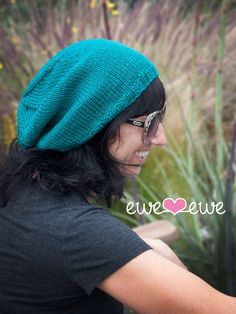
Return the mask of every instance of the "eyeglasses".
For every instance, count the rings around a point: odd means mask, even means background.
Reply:
[[[143,134],[142,137],[143,144],[149,144],[153,139],[156,133],[159,126],[160,122],[162,122],[165,114],[166,108],[166,103],[165,103],[162,109],[154,112],[148,115],[144,123],[143,121],[128,119],[130,120],[125,121],[126,123],[139,127],[144,128]]]

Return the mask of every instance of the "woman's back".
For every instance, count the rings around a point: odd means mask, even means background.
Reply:
[[[99,282],[134,257],[150,247],[125,225],[112,216],[108,210],[91,206],[77,193],[65,196],[56,196],[49,192],[43,191],[37,187],[23,184],[11,198],[7,205],[0,210],[0,276],[1,280],[0,297],[0,314],[31,313],[119,313],[123,313],[123,305],[107,294],[96,288]]]

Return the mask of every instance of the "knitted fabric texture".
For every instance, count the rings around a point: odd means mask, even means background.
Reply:
[[[67,151],[77,147],[89,140],[120,113],[134,102],[137,98],[158,75],[158,71],[153,63],[141,53],[119,42],[101,38],[83,40],[66,47],[60,51],[45,64],[34,77],[23,92],[17,111],[17,121],[18,143],[23,148],[36,148],[40,150],[50,149],[60,151]]]

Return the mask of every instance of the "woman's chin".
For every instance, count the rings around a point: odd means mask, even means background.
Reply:
[[[130,166],[126,167],[122,169],[121,168],[121,173],[125,176],[130,177],[137,176],[141,171],[141,166]]]

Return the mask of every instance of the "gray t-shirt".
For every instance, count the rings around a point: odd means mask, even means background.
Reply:
[[[36,313],[75,314],[123,314],[123,305],[112,297],[96,287],[104,279],[141,253],[152,248],[147,244],[133,231],[128,226],[117,219],[106,209],[90,205],[77,193],[73,193],[67,196],[56,196],[35,186],[28,186],[23,184],[13,196],[5,207],[0,209],[0,314],[32,314]]]

